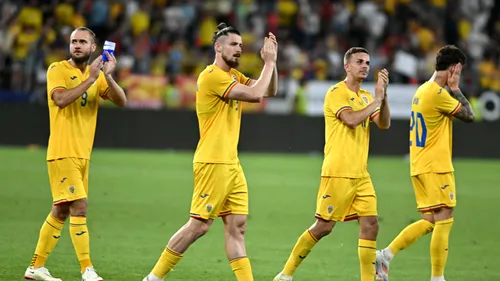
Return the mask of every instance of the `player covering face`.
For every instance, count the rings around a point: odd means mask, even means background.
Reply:
[[[244,102],[259,102],[265,97],[275,95],[277,90],[277,79],[276,62],[278,45],[274,34],[269,34],[265,39],[260,53],[265,65],[258,80],[250,79],[234,68],[238,66],[243,42],[237,29],[220,24],[213,37],[214,49],[216,54],[214,63],[208,66],[200,73],[197,81],[196,106],[200,138],[194,155],[193,164],[194,188],[188,222],[171,237],[166,247],[149,275],[143,281],[162,281],[181,259],[189,247],[198,239],[208,232],[214,220],[221,216],[224,223],[224,233],[226,254],[236,279],[242,281],[254,280],[244,240],[248,210],[248,191],[246,179],[239,161],[237,150],[242,113]],[[194,280],[203,280],[201,275],[190,278]]]
[[[411,177],[417,204],[417,209],[422,215],[422,219],[406,227],[385,249],[377,252],[377,279],[387,281],[390,262],[397,253],[411,245],[424,235],[432,232],[430,247],[431,265],[432,263],[431,281],[444,281],[444,271],[447,259],[449,246],[449,236],[454,221],[453,216],[453,209],[456,205],[456,194],[454,172],[452,161],[452,121],[454,117],[465,122],[472,122],[475,118],[471,105],[461,91],[459,85],[462,68],[466,61],[466,56],[460,49],[454,46],[445,46],[437,52],[435,72],[432,77],[418,88],[413,98],[410,125],[410,147]],[[445,86],[449,87],[451,94],[446,90]]]

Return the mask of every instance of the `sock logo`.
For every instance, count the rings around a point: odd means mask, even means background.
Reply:
[[[299,258],[302,259],[306,258],[306,256],[303,256],[299,255]]]
[[[59,236],[54,235],[53,238],[55,239],[59,239],[60,238],[60,234]]]
[[[86,233],[86,231],[82,231],[78,233],[75,234],[78,236],[80,236]]]

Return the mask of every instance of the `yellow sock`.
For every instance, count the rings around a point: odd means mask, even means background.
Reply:
[[[52,251],[59,240],[63,226],[64,226],[64,222],[58,220],[50,214],[47,217],[40,230],[39,238],[34,255],[31,262],[30,266],[35,268],[39,267],[44,266],[47,259],[49,255]]]
[[[358,244],[358,252],[360,264],[361,277],[361,281],[374,281],[375,272],[376,250],[376,241],[367,240],[363,239],[359,239]]]
[[[86,221],[86,217],[80,216],[70,216],[70,234],[75,251],[81,267],[81,271],[84,272],[87,267],[91,267],[92,265],[90,257],[89,235]]]
[[[301,263],[307,256],[311,251],[318,241],[312,234],[309,230],[306,230],[300,237],[292,251],[290,256],[286,263],[284,268],[283,273],[288,276],[293,276],[297,268]]]
[[[238,281],[253,281],[254,279],[252,273],[251,265],[249,259],[246,257],[242,257],[244,258],[240,258],[234,259],[230,261],[230,265]]]
[[[408,247],[418,240],[422,236],[432,231],[434,227],[434,224],[426,220],[422,219],[409,225],[403,230],[401,232],[391,243],[388,248],[394,256],[400,251]]]
[[[448,251],[449,237],[450,233],[454,220],[455,219],[451,218],[446,220],[436,222],[435,228],[431,240],[430,247],[431,255],[432,273],[431,277],[440,277],[444,276],[444,270],[446,263],[448,255]]]
[[[172,271],[174,267],[179,261],[183,256],[181,253],[178,253],[166,247],[153,269],[152,272],[155,276],[161,279],[162,279],[166,276],[168,272]]]

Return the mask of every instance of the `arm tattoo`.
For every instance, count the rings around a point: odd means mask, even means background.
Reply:
[[[467,99],[463,94],[459,88],[458,90],[452,91],[453,96],[462,104],[462,108],[453,116],[460,120],[466,122],[470,122],[474,121],[475,118],[473,110],[471,105]]]

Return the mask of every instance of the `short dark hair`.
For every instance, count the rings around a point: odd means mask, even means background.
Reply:
[[[438,52],[436,58],[436,64],[435,69],[436,71],[440,71],[445,70],[454,64],[461,63],[463,66],[466,62],[466,56],[462,50],[461,50],[457,47],[453,45],[449,45],[442,47]]]
[[[364,53],[369,54],[369,53],[365,48],[359,47],[352,47],[345,53],[344,58],[344,64],[346,64],[350,59],[353,54],[360,53]]]
[[[96,44],[96,36],[94,32],[90,29],[86,27],[79,27],[74,30],[75,31],[87,31],[91,36],[94,44],[95,42]]]
[[[224,36],[226,36],[231,33],[236,34],[241,36],[240,32],[235,28],[231,26],[228,26],[224,23],[220,23],[217,27],[217,31],[215,32],[214,33],[212,40],[213,43],[215,44],[215,43],[219,37]]]

